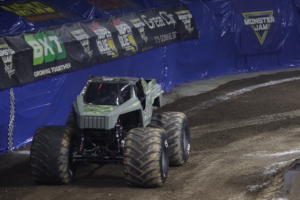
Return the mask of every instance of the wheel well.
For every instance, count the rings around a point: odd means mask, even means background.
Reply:
[[[153,103],[153,106],[157,107],[161,107],[161,99],[159,95],[157,98],[156,97]]]
[[[138,127],[142,127],[143,125],[142,115],[140,110],[137,110],[135,111],[120,115],[119,120],[120,120],[122,125],[126,130],[130,130],[130,129]]]

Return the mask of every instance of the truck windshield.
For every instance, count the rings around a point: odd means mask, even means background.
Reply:
[[[107,83],[105,82],[101,83],[97,82],[93,82],[91,83],[90,83],[86,91],[86,93],[84,97],[84,101],[89,104],[100,105],[120,105],[130,99],[131,95],[130,85],[125,83]]]

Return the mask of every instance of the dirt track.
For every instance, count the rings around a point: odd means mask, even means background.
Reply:
[[[73,184],[66,186],[37,186],[32,181],[30,175],[28,155],[16,153],[0,157],[0,200],[12,199],[29,200],[35,199],[42,200],[61,200],[65,199],[84,200],[97,200],[130,199],[134,200],[149,199],[157,200],[167,199],[171,200],[175,199],[228,200],[277,199],[274,197],[280,197],[283,184],[283,176],[284,172],[296,158],[300,158],[300,80],[267,87],[260,88],[225,101],[217,103],[205,109],[201,106],[205,102],[238,89],[265,82],[300,75],[300,72],[291,72],[246,80],[236,81],[226,84],[211,92],[181,99],[164,107],[160,111],[183,111],[189,116],[192,135],[192,155],[190,161],[183,167],[171,169],[168,179],[164,187],[156,189],[143,189],[127,187],[122,178],[122,167],[115,165],[98,166],[94,165],[81,167],[77,180]]]

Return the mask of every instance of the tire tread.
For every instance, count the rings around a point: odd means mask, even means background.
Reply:
[[[162,185],[165,180],[161,177],[160,170],[160,159],[162,139],[165,137],[165,132],[163,129],[151,128],[137,128],[130,130],[125,142],[124,163],[124,171],[125,179],[128,184],[133,186],[144,187],[148,188],[151,187],[158,187]]]

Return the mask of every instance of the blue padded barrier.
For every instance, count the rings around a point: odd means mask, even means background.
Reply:
[[[70,13],[64,17],[40,22],[29,23],[26,19],[7,11],[0,11],[0,21],[6,23],[0,23],[0,35],[15,34],[31,30],[37,30],[41,28],[71,22],[105,17],[152,8],[183,3],[189,7],[193,14],[200,32],[200,39],[175,43],[107,63],[68,73],[62,74],[13,88],[16,100],[15,109],[14,134],[13,147],[17,147],[29,141],[37,127],[44,125],[64,125],[72,103],[90,74],[96,75],[119,76],[136,76],[148,78],[156,78],[163,86],[166,91],[181,83],[194,80],[204,79],[220,75],[237,73],[286,68],[300,66],[300,0],[295,0],[209,0],[205,1],[195,0],[183,0],[179,1],[171,0],[124,0],[125,4],[120,4],[122,8],[110,10],[103,10],[90,0],[68,0],[64,1],[52,0],[42,0],[54,6],[60,11]],[[8,130],[10,118],[10,91],[8,89],[0,91],[0,152],[8,151]],[[259,24],[259,20],[266,20],[260,24]]]

